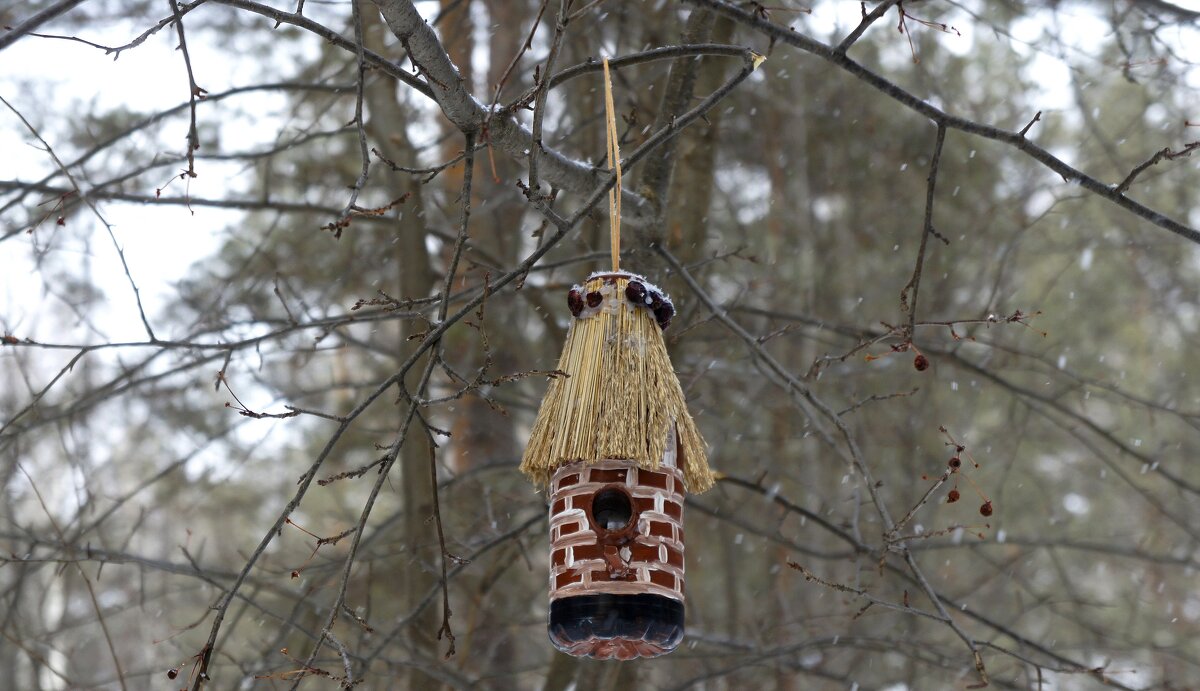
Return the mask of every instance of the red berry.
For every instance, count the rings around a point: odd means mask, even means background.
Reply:
[[[673,306],[668,302],[663,302],[654,309],[654,314],[657,321],[661,328],[666,328],[666,324],[669,324],[675,313]]]
[[[641,282],[635,281],[631,281],[626,285],[625,294],[629,301],[637,305],[645,305],[646,288]]]
[[[573,316],[578,317],[583,308],[583,299],[578,289],[571,289],[568,294],[567,301],[568,306]]]
[[[958,490],[953,489],[948,492],[947,497],[947,503],[953,503],[957,502],[960,498],[960,494]]]
[[[179,671],[177,668],[173,668],[167,671],[167,675],[169,679],[175,679],[178,675]]]
[[[984,503],[980,508],[981,515],[986,516],[991,516],[993,513],[993,508],[990,500]]]
[[[591,291],[586,295],[586,300],[588,307],[594,308],[599,306],[603,299],[601,293],[597,291]]]
[[[917,354],[913,362],[914,368],[918,371],[925,371],[929,366],[929,360],[922,354]]]
[[[956,470],[961,467],[961,459],[957,456],[953,456],[948,462],[949,467]]]

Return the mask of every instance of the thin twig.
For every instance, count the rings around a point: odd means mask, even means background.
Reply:
[[[805,579],[831,589],[850,594],[866,599],[869,605],[878,605],[890,609],[931,619],[942,623],[946,623],[945,619],[937,614],[913,607],[906,603],[902,604],[891,602],[875,597],[865,590],[821,578],[799,563],[789,560],[786,564],[791,568],[801,572]],[[866,609],[865,607],[860,614]]]
[[[890,8],[898,4],[901,0],[886,0],[874,8],[869,14],[865,10],[865,3],[861,3],[862,11],[862,19],[859,25],[838,44],[836,51],[841,54],[845,54],[848,50],[863,34],[869,26],[883,17]]]
[[[915,387],[908,392],[899,392],[888,394],[876,394],[869,396],[846,408],[838,412],[838,416],[843,416],[860,408],[869,403],[888,400],[910,396],[918,392],[920,389]]]
[[[215,3],[246,10],[282,24],[289,24],[313,34],[344,50],[357,53],[360,47],[337,32],[298,13],[290,13],[250,0],[211,0]],[[414,76],[391,59],[368,50],[363,50],[365,59],[372,67],[394,78],[427,97],[433,98],[434,94],[429,85]]]
[[[118,143],[151,126],[181,112],[190,107],[189,100],[175,106],[163,110],[140,120],[96,144],[66,166],[71,169],[76,169],[99,154],[110,149]],[[350,86],[339,84],[322,84],[295,82],[280,82],[235,88],[222,92],[208,95],[201,104],[213,104],[238,95],[269,91],[319,91],[336,93],[348,90]],[[26,183],[26,187],[22,188],[12,181],[0,182],[0,188],[25,190],[0,206],[0,216],[21,202],[27,194],[40,190],[61,173],[56,168],[36,183]],[[1,242],[23,229],[16,231],[10,231],[0,236]],[[92,187],[93,196],[107,184],[100,183]]]
[[[950,114],[846,56],[830,46],[794,30],[765,20],[739,7],[722,0],[684,0],[692,4],[709,7],[739,23],[756,29],[773,39],[817,56],[838,67],[907,108],[949,128],[1009,145],[1034,159],[1063,178],[1065,182],[1076,183],[1084,189],[1121,207],[1146,221],[1200,245],[1200,231],[1118,193],[1115,188],[1075,168],[1016,132],[995,127]]]
[[[516,158],[525,158],[533,146],[532,133],[520,123],[512,113],[492,115],[469,91],[460,73],[450,59],[436,34],[410,0],[374,0],[393,34],[412,51],[410,55],[426,74],[440,82],[442,86],[429,90],[445,117],[461,131],[473,130],[480,131],[484,122],[488,122],[487,141]],[[606,177],[591,165],[567,158],[555,150],[545,149],[539,155],[539,176],[559,188],[584,195],[589,194]],[[629,225],[634,226],[648,222],[646,201],[626,189],[624,207],[633,211],[628,215]],[[220,0],[224,2],[246,3],[250,0]]]
[[[437,634],[438,639],[446,638],[448,647],[444,657],[449,660],[455,653],[455,638],[450,623],[452,612],[449,601],[448,584],[448,561],[453,558],[446,546],[440,503],[435,446],[431,437],[429,443],[429,465],[434,519],[440,548],[441,584],[443,599],[442,622]],[[469,225],[473,176],[475,132],[465,132],[465,164],[461,198],[461,217],[459,233],[446,274],[446,282],[443,289],[444,298],[438,312],[439,322],[445,319],[449,303],[448,299],[462,250],[469,236]],[[424,396],[419,390],[418,396]]]
[[[397,459],[409,433],[418,408],[417,402],[413,400],[407,405],[408,409],[395,439],[389,447],[377,479],[364,503],[348,552],[344,560],[336,597],[317,642],[304,664],[306,669],[312,666],[324,643],[341,613],[349,584],[350,577],[366,523],[392,467]],[[436,358],[429,357],[417,387],[418,396],[427,386],[436,365]],[[296,689],[304,677],[300,676],[294,682],[291,688]],[[195,686],[192,691],[200,691]]]
[[[660,47],[609,58],[609,67],[613,70],[659,61],[699,56],[712,56],[735,57],[750,59],[754,54],[750,47],[710,43],[701,44],[681,45]],[[570,80],[604,70],[600,60],[590,59],[588,61],[566,68],[549,78],[549,88],[553,89]],[[512,108],[532,99],[532,90],[505,108]]]
[[[908,313],[908,324],[905,336],[907,341],[911,342],[916,321],[918,294],[928,240],[930,236],[936,233],[932,222],[934,196],[940,159],[946,132],[945,125],[938,123],[933,153],[931,157],[927,185],[923,229],[913,273],[911,279],[901,292],[900,297],[902,309]],[[911,288],[911,301],[908,296]]]
[[[352,689],[356,685],[353,676],[351,661],[346,648],[334,635],[331,631],[325,635],[334,646],[342,660],[344,675],[341,685],[342,689]]]
[[[489,105],[489,112],[495,112],[500,95],[512,72],[526,52],[531,49],[533,40],[540,25],[549,0],[542,0],[538,11],[531,26],[529,33],[521,47],[511,60],[498,81],[493,92],[493,97]]]
[[[1185,144],[1182,149],[1175,151],[1168,147],[1157,152],[1151,157],[1133,169],[1122,182],[1113,189],[1118,194],[1124,194],[1142,172],[1163,160],[1175,160],[1179,158],[1190,156],[1192,152],[1200,148],[1200,140]]]
[[[745,64],[741,70],[689,111],[673,119],[664,127],[647,139],[621,163],[623,169],[631,168],[665,142],[677,135],[683,129],[701,117],[725,98],[756,70],[762,58],[751,52],[745,59]]]
[[[606,0],[591,0],[582,7],[576,10],[568,17],[568,21],[573,21],[584,14],[605,1]]]
[[[482,304],[490,294],[526,274],[539,259],[552,249],[584,218],[588,216],[604,196],[611,182],[598,187],[569,219],[564,219],[552,210],[548,210],[554,219],[558,230],[515,268],[502,276],[487,290],[479,291],[456,312],[432,327],[418,346],[391,376],[384,380],[345,417],[308,469],[301,477],[298,489],[247,560],[236,581],[216,608],[217,613],[207,642],[201,651],[198,666],[199,673],[205,680],[216,648],[216,640],[231,601],[237,594],[248,575],[290,515],[299,505],[320,468],[350,426],[372,403],[402,380],[421,357],[430,349],[438,345],[443,334],[451,327]],[[401,429],[406,431],[417,406],[410,404],[410,414]],[[430,357],[425,371],[430,372],[437,360]],[[377,483],[369,500],[372,504],[381,484]],[[199,691],[202,681],[198,678],[191,691]],[[380,475],[385,480],[390,464],[386,464]],[[357,550],[359,530],[351,550]],[[345,593],[346,581],[339,590]]]
[[[49,39],[62,40],[77,42],[104,51],[105,55],[113,55],[114,60],[118,59],[122,52],[139,46],[150,37],[199,6],[203,4],[208,0],[197,0],[189,4],[185,4],[173,9],[171,14],[144,31],[128,43],[118,46],[108,46],[90,41],[74,36],[70,36],[34,33],[29,33],[28,35]]]
[[[0,50],[5,49],[24,36],[29,34],[39,26],[69,11],[83,2],[85,0],[62,0],[57,3],[41,10],[20,24],[6,31],[0,38]]]
[[[906,526],[915,516],[918,511],[927,503],[929,499],[941,486],[947,482],[953,471],[948,468],[934,482],[908,512],[900,520],[895,523],[885,535],[885,542],[889,543],[893,542],[898,532]]]
[[[73,562],[88,591],[91,603],[106,642],[122,691],[127,689],[125,677],[114,643],[91,579],[78,561]],[[65,535],[49,509],[41,493],[32,477],[20,462],[16,462],[16,467],[26,478],[49,522],[63,544],[67,543]]]
[[[352,213],[358,209],[356,202],[369,177],[370,158],[363,116],[363,105],[365,86],[365,75],[366,67],[360,1],[352,0],[351,4],[356,48],[356,94],[354,122],[358,136],[361,165],[359,176],[351,187],[350,197],[342,213],[338,219],[323,228],[332,231],[335,238],[340,239],[343,231],[350,224]],[[297,10],[297,15],[302,10],[302,4]]]
[[[880,496],[875,482],[857,441],[842,418],[823,401],[813,394],[810,388],[794,376],[791,371],[780,363],[749,333],[709,296],[674,255],[661,246],[656,246],[655,250],[687,284],[693,293],[718,320],[743,341],[759,361],[775,376],[771,380],[790,394],[797,394],[835,427],[844,444],[852,467],[859,474],[886,532],[893,528],[894,522],[886,505]],[[976,642],[950,616],[940,598],[909,551],[901,546],[901,555],[911,574],[949,627],[963,642],[972,654],[982,684],[988,684],[987,673],[979,657]]]
[[[1042,115],[1042,111],[1037,111],[1035,115],[1018,133],[1020,137],[1024,138],[1034,124],[1040,121]]]
[[[662,241],[665,225],[663,216],[668,205],[668,186],[678,157],[674,156],[675,140],[671,140],[658,148],[646,162],[641,177],[639,192],[656,207],[657,222],[644,231],[636,234],[638,245],[643,248]],[[683,114],[693,98],[700,63],[699,59],[677,60],[672,63],[652,127],[655,131],[663,129]],[[681,43],[685,45],[708,43],[717,16],[708,9],[694,8],[688,17],[681,36]]]
[[[196,82],[185,35],[182,17],[177,0],[168,0],[176,26],[180,49],[185,63],[189,84],[189,95],[190,123],[187,139],[188,143],[187,154],[188,169],[183,173],[189,178],[194,178],[198,175],[195,170],[195,151],[200,150],[200,145],[197,128],[196,107],[197,100],[203,98],[207,91],[199,86]]]
[[[29,131],[43,146],[45,151],[68,179],[74,190],[87,205],[105,228],[116,250],[126,277],[133,291],[141,320],[151,342],[158,340],[151,327],[142,304],[138,287],[131,274],[122,248],[115,236],[112,227],[103,216],[88,195],[84,193],[72,174],[61,161],[47,142],[19,111],[0,95],[0,101],[19,118]]]
[[[459,230],[445,276],[442,293],[443,298],[438,309],[438,322],[445,321],[449,304],[449,298],[463,249],[469,238],[469,222],[471,210],[471,200],[473,177],[475,142],[476,134],[472,131],[468,131],[463,134],[465,139],[464,156],[464,168],[462,188],[460,195],[461,209]]]
[[[533,114],[531,129],[532,146],[530,147],[528,159],[528,184],[535,194],[540,194],[541,183],[538,167],[538,159],[543,148],[542,133],[543,122],[550,85],[550,77],[556,61],[567,26],[569,10],[573,0],[560,0],[560,4],[550,48],[545,65],[541,72],[541,79],[535,88]],[[543,2],[543,12],[546,7]]]
[[[460,161],[465,157],[465,152],[461,152],[445,162],[432,167],[418,168],[401,166],[385,156],[376,148],[372,147],[371,152],[392,171],[427,176],[421,179],[422,184],[432,181],[438,174],[451,167]],[[478,144],[476,148],[480,148]]]

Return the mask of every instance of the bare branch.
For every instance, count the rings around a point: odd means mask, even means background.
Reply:
[[[355,126],[358,138],[361,167],[360,174],[351,187],[351,195],[342,214],[336,221],[325,228],[334,232],[335,238],[340,238],[344,228],[350,224],[352,212],[361,210],[355,204],[368,179],[370,159],[363,115],[363,103],[365,84],[365,48],[363,36],[363,28],[359,2],[352,0],[351,5],[356,49],[356,95],[354,117],[352,121]],[[302,11],[302,2],[297,8],[297,15]]]
[[[912,278],[900,293],[901,308],[908,313],[908,323],[906,335],[907,341],[911,342],[916,322],[918,295],[928,238],[936,233],[932,222],[934,196],[939,166],[946,130],[944,125],[937,126],[934,148],[931,156],[928,176],[923,227]],[[911,288],[911,301],[908,295]],[[948,243],[943,236],[943,241]]]
[[[532,133],[511,116],[489,113],[468,91],[457,68],[453,65],[432,29],[408,0],[375,0],[390,29],[409,50],[409,58],[436,84],[428,92],[450,122],[463,132],[481,130],[484,123],[488,123],[488,138],[491,143],[517,158],[524,158],[534,144]],[[589,193],[601,182],[604,176],[590,166],[572,160],[547,148],[539,158],[541,174],[556,186],[575,193]],[[624,208],[631,210],[626,219],[633,226],[643,223],[647,209],[643,199],[626,190],[623,196]]]
[[[1106,199],[1149,222],[1200,245],[1200,231],[1168,217],[1159,211],[1132,200],[1095,178],[1084,173],[1017,133],[952,115],[907,91],[827,45],[793,30],[772,23],[721,0],[686,0],[690,3],[710,8],[745,25],[755,28],[775,40],[790,45],[817,56],[838,67],[908,108],[945,127],[1009,145],[1026,154],[1063,178],[1066,182],[1075,183],[1097,196]]]
[[[185,36],[182,16],[177,0],[167,0],[172,10],[179,40],[179,49],[182,53],[188,75],[189,89],[190,124],[187,138],[188,142],[187,153],[188,168],[184,174],[189,178],[196,177],[194,156],[200,145],[196,122],[196,103],[198,99],[202,99],[207,92],[196,83]]]
[[[0,50],[5,49],[24,36],[29,34],[43,24],[67,12],[81,4],[85,0],[60,0],[59,2],[43,9],[20,24],[7,30],[0,38]]]
[[[837,52],[844,55],[848,50],[863,34],[870,25],[877,21],[885,15],[889,9],[899,4],[900,0],[886,0],[877,5],[869,14],[865,11],[865,3],[862,3],[862,19],[859,25],[839,43],[836,49]]]
[[[1117,185],[1114,191],[1118,194],[1124,194],[1142,172],[1163,160],[1175,160],[1179,158],[1188,157],[1194,151],[1200,148],[1200,140],[1185,144],[1180,150],[1175,151],[1167,147],[1157,152],[1151,157],[1133,169],[1122,182]]]
[[[35,128],[4,98],[0,96],[0,101],[19,118],[32,135],[42,144],[44,150],[68,179],[74,190],[103,225],[118,255],[127,280],[133,292],[141,321],[151,341],[157,340],[147,318],[142,303],[139,289],[130,272],[123,250],[114,233],[112,227],[103,216],[90,198],[77,183],[74,177]]]

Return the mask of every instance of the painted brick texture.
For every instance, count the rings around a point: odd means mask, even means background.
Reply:
[[[551,480],[550,533],[550,599],[595,594],[656,594],[683,601],[684,595],[683,478],[675,463],[676,446],[672,438],[658,471],[643,470],[627,460],[603,460],[590,465],[578,463],[561,466]],[[632,506],[632,518],[625,528],[612,531],[596,524],[592,512],[593,499],[604,490],[623,492]]]

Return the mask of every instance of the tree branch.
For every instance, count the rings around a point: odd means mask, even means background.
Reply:
[[[435,85],[427,91],[451,123],[463,132],[480,130],[484,122],[488,122],[488,136],[491,143],[516,158],[524,158],[535,143],[531,132],[510,115],[497,112],[489,114],[483,105],[470,94],[457,68],[451,61],[433,30],[424,20],[409,0],[373,0],[392,31],[409,50],[409,58]],[[605,181],[606,175],[590,166],[570,159],[550,149],[543,149],[539,157],[539,174],[557,187],[578,194],[589,193]],[[643,198],[626,190],[623,196],[623,207],[631,212],[624,218],[632,227],[647,223],[649,210]]]
[[[43,24],[69,11],[83,2],[85,0],[61,0],[60,2],[44,9],[10,30],[0,37],[0,50],[7,48],[21,38],[30,33]]]
[[[906,335],[906,339],[911,343],[916,321],[918,294],[927,245],[929,237],[937,233],[932,222],[933,204],[939,164],[945,136],[946,129],[944,125],[938,123],[933,153],[931,157],[929,173],[927,179],[927,190],[922,234],[912,277],[901,293],[901,303],[909,318]],[[911,288],[911,298],[908,297]]]
[[[674,140],[665,143],[646,161],[638,191],[650,202],[656,213],[655,222],[636,235],[638,248],[646,248],[663,240],[663,215],[667,206],[666,196],[676,158],[674,154]],[[686,112],[694,91],[699,63],[698,58],[673,61],[652,130],[662,130]],[[709,40],[716,17],[711,11],[697,8],[689,16],[682,34],[680,43],[684,45],[705,43]]]
[[[710,8],[744,25],[754,28],[773,39],[817,56],[840,68],[913,111],[943,126],[1014,147],[1056,173],[1067,182],[1075,183],[1092,193],[1125,209],[1145,220],[1200,245],[1200,232],[1156,210],[1133,200],[1118,192],[1115,185],[1108,185],[1084,173],[1017,133],[952,115],[916,96],[829,46],[787,27],[780,26],[721,0],[685,0],[690,3]]]

